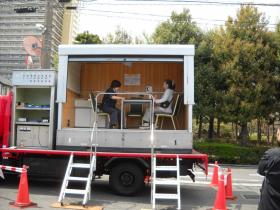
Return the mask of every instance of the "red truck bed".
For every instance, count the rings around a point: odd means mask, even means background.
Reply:
[[[85,151],[80,151],[58,150],[51,150],[33,149],[11,148],[0,148],[0,152],[6,156],[11,157],[13,156],[11,155],[29,154],[46,155],[50,156],[51,155],[57,155],[68,156],[73,153],[74,155],[81,156],[89,156],[91,152]],[[175,158],[178,156],[183,159],[193,159],[203,163],[206,175],[208,174],[208,157],[206,154],[202,154],[194,150],[191,154],[165,154],[157,153],[155,154],[157,158]],[[97,152],[96,156],[101,157],[117,157],[136,158],[151,158],[151,153],[125,153],[105,152]]]

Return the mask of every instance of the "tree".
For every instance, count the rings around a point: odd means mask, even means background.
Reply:
[[[277,63],[277,52],[274,41],[266,29],[267,23],[264,15],[258,12],[257,8],[252,6],[241,6],[237,13],[236,21],[229,17],[226,23],[225,29],[221,28],[219,34],[214,42],[214,50],[219,66],[219,70],[225,77],[226,84],[228,87],[224,99],[223,113],[225,113],[229,121],[238,123],[241,127],[240,138],[242,145],[247,145],[248,133],[247,123],[256,118],[266,117],[275,110],[278,105],[276,94],[277,94],[276,88],[278,83],[277,79],[279,72],[279,63]]]
[[[104,43],[109,44],[131,44],[133,41],[133,39],[131,35],[124,29],[119,26],[118,25],[114,33],[109,33],[103,40]]]
[[[182,13],[180,13],[172,12],[170,19],[166,21],[159,24],[155,30],[155,31],[152,36],[154,43],[163,44],[197,44],[201,40],[201,36],[202,34],[199,28],[196,24],[197,23],[193,22],[189,10],[185,9],[184,9]]]
[[[199,122],[199,128],[203,127],[202,126],[202,121],[204,118],[208,119],[209,126],[208,127],[208,138],[211,139],[214,137],[214,119],[217,118],[220,124],[222,118],[221,107],[223,106],[222,101],[223,95],[227,87],[226,86],[223,74],[219,72],[213,49],[214,47],[214,41],[217,31],[211,31],[203,34],[202,40],[198,45],[196,50],[195,61],[195,98],[196,104],[194,108],[194,114]],[[201,135],[201,129],[199,129],[199,138]],[[219,125],[217,131],[219,133]]]
[[[180,13],[172,12],[171,17],[166,21],[158,25],[152,36],[154,43],[165,44],[196,44],[195,67],[195,98],[196,104],[194,107],[194,114],[199,125],[198,133],[199,139],[201,136],[202,121],[207,119],[209,123],[208,132],[208,138],[213,138],[214,134],[214,119],[219,115],[217,111],[219,106],[218,97],[219,95],[217,91],[221,85],[219,81],[220,76],[217,73],[214,65],[215,61],[213,55],[213,42],[212,40],[214,32],[211,32],[203,34],[197,25],[192,19],[189,10],[185,9]]]
[[[52,66],[55,70],[59,70],[58,69],[59,58],[58,53],[55,53],[53,57],[53,61]]]
[[[143,35],[143,42],[147,44],[153,44],[154,43],[153,40],[152,35],[146,34],[148,33],[143,32],[142,37]]]
[[[89,33],[89,31],[84,31],[84,32],[77,35],[75,39],[75,44],[101,44],[102,42],[98,35]]]

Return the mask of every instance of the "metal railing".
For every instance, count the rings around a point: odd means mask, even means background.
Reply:
[[[154,174],[153,169],[154,168],[155,148],[156,146],[154,136],[154,104],[153,95],[149,93],[139,92],[121,92],[119,93],[98,93],[96,96],[96,102],[95,106],[96,117],[97,115],[98,101],[98,97],[106,95],[129,95],[144,96],[148,96],[151,101],[150,104],[150,135],[151,153],[151,176],[152,178]],[[123,116],[124,109],[123,104],[122,102],[121,113],[121,130],[123,130]],[[151,186],[151,192],[153,191],[153,186]],[[96,137],[96,142],[97,140],[97,135]],[[151,198],[152,198],[152,194],[151,193]],[[97,145],[97,142],[96,143]]]
[[[104,96],[105,95],[127,95],[148,96],[151,102],[150,103],[150,135],[151,153],[151,176],[152,178],[154,175],[153,168],[155,167],[154,163],[155,155],[155,148],[156,146],[154,136],[154,104],[153,95],[149,93],[137,92],[132,92],[134,93],[128,92],[124,92],[126,93],[99,93],[96,95],[96,99],[95,110],[97,114],[97,112],[98,104],[97,102],[99,97],[102,95]],[[122,101],[121,112],[121,130],[123,130],[123,119],[124,105]],[[154,190],[152,184],[151,188],[151,192]],[[151,202],[152,200],[152,193],[151,193]],[[97,140],[97,135],[96,138]],[[141,101],[140,99],[139,101]],[[97,115],[96,113],[96,117]]]
[[[150,129],[151,131],[153,127],[154,115],[153,116],[154,108],[154,104],[153,95],[149,93],[141,92],[123,92],[113,93],[109,93],[99,92],[101,93],[96,93],[98,94],[94,97],[96,98],[95,110],[98,110],[98,103],[97,103],[100,96],[109,95],[119,95],[123,96],[127,95],[149,97],[150,103],[150,109],[151,113],[150,120]],[[121,122],[120,129],[123,130],[123,125],[124,119],[123,121],[124,113],[124,104],[125,103],[121,102]],[[149,99],[137,99],[138,102],[143,102]],[[147,103],[146,101],[145,103]],[[136,99],[135,100],[136,102]]]

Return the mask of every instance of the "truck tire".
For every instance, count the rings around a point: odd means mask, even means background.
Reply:
[[[143,171],[138,165],[131,163],[120,163],[112,168],[111,171],[109,181],[111,187],[114,192],[115,193],[119,195],[130,196],[135,194],[139,191],[144,187],[144,176]]]

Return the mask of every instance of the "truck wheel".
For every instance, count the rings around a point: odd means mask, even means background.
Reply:
[[[144,176],[143,172],[137,165],[130,163],[122,163],[113,167],[111,170],[109,181],[110,185],[115,193],[119,195],[123,195],[127,196],[132,195],[136,193],[144,187]]]

